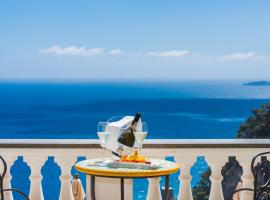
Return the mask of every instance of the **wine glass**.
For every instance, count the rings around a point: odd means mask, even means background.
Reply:
[[[137,148],[141,149],[142,147],[143,142],[147,135],[148,131],[148,127],[146,122],[138,122],[137,124],[136,122],[137,131],[136,129],[135,136],[137,144],[135,148]]]
[[[122,116],[118,115],[120,116],[115,116],[108,119],[107,122],[111,122],[109,123],[114,122],[121,120],[124,116]]]
[[[105,148],[104,148],[107,141],[109,137],[110,133],[108,132],[106,132],[106,127],[108,124],[108,122],[98,122],[97,129],[97,134],[100,140],[100,144],[103,149],[102,152],[102,157],[104,157],[104,152]]]

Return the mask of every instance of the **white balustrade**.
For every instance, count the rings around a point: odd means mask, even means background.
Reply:
[[[162,199],[161,197],[160,186],[159,182],[160,184],[160,179],[159,177],[157,178],[148,178],[149,185],[148,187],[147,200],[160,200]]]
[[[242,187],[245,188],[253,188],[253,178],[250,166],[250,163],[248,163],[244,162],[246,163],[241,163],[241,165],[243,168],[243,173],[242,177],[243,183]],[[253,193],[250,191],[242,191],[240,197],[241,200],[252,200],[253,198]]]
[[[180,164],[180,174],[178,178],[180,182],[180,184],[178,196],[177,200],[191,200],[193,199],[190,182],[191,182],[192,177],[190,173],[190,170],[191,168],[194,164],[197,156],[201,154],[196,154],[195,152],[191,151],[187,151],[187,149],[182,149],[184,150],[180,151],[177,149],[173,149],[171,153],[170,151],[170,155],[174,155],[174,161]]]
[[[269,151],[270,145],[270,140],[147,140],[141,153],[152,158],[156,158],[163,159],[167,156],[174,156],[176,162],[180,164],[181,172],[179,178],[181,183],[179,193],[178,200],[192,200],[192,194],[190,184],[191,179],[190,170],[194,163],[197,156],[204,156],[212,171],[210,178],[212,183],[209,200],[223,200],[221,181],[222,181],[221,170],[227,161],[229,156],[235,156],[243,168],[243,176],[242,174],[243,187],[253,188],[253,179],[250,167],[252,157],[261,152]],[[102,151],[98,144],[98,140],[0,140],[0,153],[5,159],[8,165],[8,170],[4,180],[4,188],[10,188],[10,183],[11,177],[10,172],[10,168],[18,156],[23,156],[25,160],[31,169],[31,173],[30,177],[31,182],[30,195],[31,200],[43,200],[41,184],[42,175],[40,170],[46,161],[48,156],[54,156],[56,163],[61,167],[61,177],[60,175],[61,185],[60,200],[73,200],[71,192],[71,168],[77,160],[77,156],[85,156],[89,159],[103,156]],[[107,179],[97,178],[96,189],[97,196],[102,193],[111,194],[111,199],[118,199],[120,191],[119,180],[112,181]],[[150,178],[147,196],[147,200],[161,200],[159,178]],[[132,180],[125,181],[126,191],[125,195],[126,199],[132,199]],[[242,200],[252,200],[252,192],[241,192],[240,196]],[[88,177],[86,186],[87,200],[90,200],[90,182]],[[5,199],[12,200],[12,196],[10,192],[5,192]],[[106,152],[104,156],[109,157],[110,153]],[[108,184],[104,188],[101,184]],[[98,197],[97,200],[103,200]]]
[[[60,197],[59,199],[62,200],[73,200],[73,197],[71,187],[71,183],[72,177],[70,172],[72,167],[75,163],[77,159],[77,157],[72,155],[62,154],[64,155],[59,155],[55,156],[55,160],[57,163],[61,168],[61,174],[60,178],[61,182]]]
[[[91,194],[90,190],[91,178],[92,177],[88,176],[86,178],[86,185],[87,185],[85,193],[86,193],[86,198],[87,200],[91,200]]]
[[[41,173],[41,169],[46,159],[46,156],[39,156],[35,155],[35,156],[30,155],[26,155],[25,157],[24,155],[24,161],[30,166],[31,170],[31,174],[29,178],[31,182],[31,185],[29,195],[30,199],[41,200],[43,200],[44,199],[43,194],[41,183],[42,177]]]
[[[224,200],[222,188],[221,182],[223,178],[221,174],[221,170],[224,165],[225,161],[226,162],[223,158],[223,162],[219,162],[211,160],[208,164],[211,168],[211,174],[210,178],[211,182],[211,188],[209,198],[209,200]]]
[[[243,154],[238,156],[239,158],[238,157],[239,162],[243,169],[243,173],[242,178],[241,176],[243,182],[242,187],[245,188],[253,188],[253,177],[251,169],[252,155],[245,153],[243,156]],[[240,199],[243,200],[252,200],[253,198],[253,192],[249,191],[242,191],[240,194]]]
[[[156,178],[156,177],[154,178],[148,178],[149,185],[148,187],[147,196],[147,200],[161,200],[162,198],[160,188],[160,178]],[[158,149],[158,151],[154,149],[146,149],[146,153],[144,150],[141,152],[143,155],[151,155],[151,158],[160,159],[165,159],[166,155],[169,155],[166,149]]]
[[[181,165],[181,172],[179,177],[180,185],[179,191],[178,200],[193,200],[191,188],[190,182],[191,182],[192,177],[190,173],[190,170],[193,164],[190,160]]]

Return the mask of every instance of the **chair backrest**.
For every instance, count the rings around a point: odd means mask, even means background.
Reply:
[[[235,193],[237,193],[243,191],[249,191],[253,192],[253,200],[270,200],[270,161],[268,160],[266,155],[270,154],[270,152],[263,152],[253,157],[251,164],[251,170],[253,175],[254,183],[254,188],[241,188],[234,191],[226,200],[232,200]],[[256,162],[257,158],[261,158],[261,159],[256,165]]]

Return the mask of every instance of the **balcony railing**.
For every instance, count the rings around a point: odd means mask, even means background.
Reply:
[[[270,140],[255,140],[251,139],[243,140],[185,140],[167,139],[169,140],[146,140],[143,148],[142,153],[152,158],[156,158],[163,159],[167,156],[173,156],[175,161],[180,163],[181,169],[179,177],[180,184],[178,196],[179,200],[192,200],[192,193],[190,183],[192,178],[190,171],[198,156],[203,156],[211,169],[211,187],[209,200],[224,200],[223,195],[221,182],[223,178],[221,174],[221,169],[228,161],[228,156],[235,156],[237,160],[243,168],[242,183],[243,187],[253,187],[253,180],[250,168],[252,157],[258,153],[270,150]],[[83,156],[89,159],[103,156],[98,140],[49,140],[28,140],[14,140],[2,139],[0,142],[0,151],[10,168],[18,158],[18,156],[22,156],[24,161],[31,168],[30,181],[31,181],[29,195],[31,200],[43,200],[45,195],[41,187],[42,175],[41,171],[42,167],[48,158],[48,156],[53,156],[55,161],[61,169],[60,181],[61,185],[59,200],[72,200],[71,187],[71,182],[72,178],[71,171],[72,166],[76,163],[78,156]],[[120,191],[119,180],[99,178],[97,183],[96,192],[97,199],[120,199]],[[149,182],[147,199],[156,200],[161,199],[161,194],[159,188],[160,178],[152,178]],[[133,199],[132,179],[125,182],[126,185],[125,190],[126,199]],[[4,180],[4,188],[10,187],[10,183],[12,176],[9,169]],[[240,197],[241,200],[252,200],[252,193],[248,192],[241,192]],[[90,181],[87,177],[86,186],[87,199],[90,200]],[[13,200],[12,193],[5,193],[5,200]],[[107,152],[105,156],[110,156]]]

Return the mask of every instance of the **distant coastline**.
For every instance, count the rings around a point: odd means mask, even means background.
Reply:
[[[253,82],[249,82],[242,84],[245,86],[270,86],[270,81],[251,81]]]

